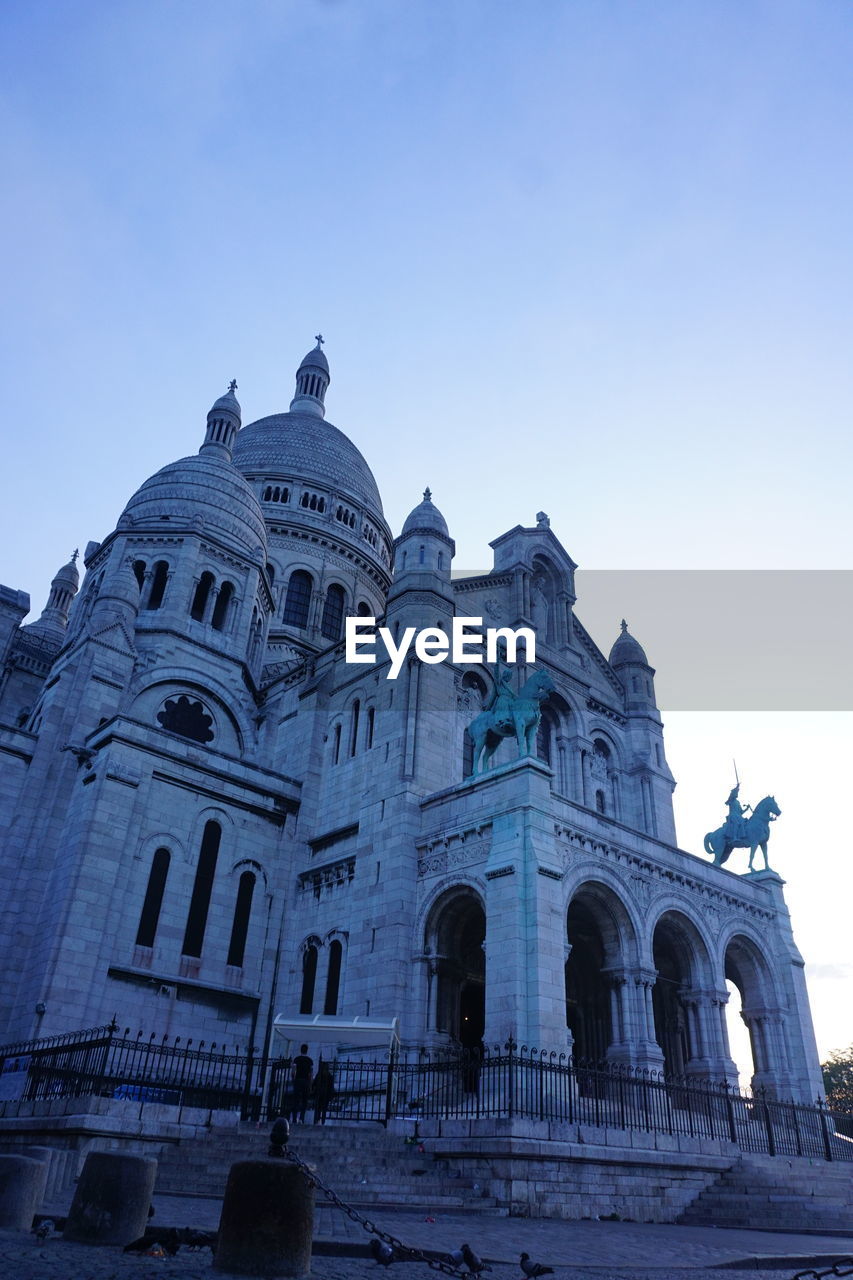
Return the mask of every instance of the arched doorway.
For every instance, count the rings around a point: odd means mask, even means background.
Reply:
[[[586,882],[575,891],[567,910],[567,936],[568,952],[565,969],[566,1022],[572,1037],[573,1055],[576,1061],[633,1060],[628,1029],[631,1019],[629,992],[625,980],[627,964],[636,962],[636,934],[625,906],[611,888],[599,882]]]
[[[730,996],[728,1011],[729,1039],[733,1057],[742,1083],[757,1087],[764,1086],[774,1091],[783,1084],[783,1078],[787,1073],[787,1061],[782,1030],[771,978],[766,961],[753,940],[737,934],[729,942],[725,950],[724,973]]]
[[[433,914],[433,924],[428,933],[428,948],[435,957],[434,978],[436,985],[434,1001],[435,1029],[467,1048],[479,1046],[483,1037],[485,1021],[485,946],[486,919],[482,901],[472,889],[461,888],[451,891],[442,898]]]
[[[657,975],[652,995],[655,1035],[664,1058],[664,1069],[667,1074],[703,1073],[702,1060],[707,1058],[708,1048],[704,1043],[700,1019],[695,1003],[691,1004],[690,995],[694,986],[700,985],[700,958],[704,958],[707,966],[707,953],[696,928],[685,916],[673,911],[665,913],[657,923],[653,936],[653,960]]]
[[[600,929],[589,906],[582,899],[575,899],[569,907],[567,919],[568,940],[571,948],[565,968],[566,1004],[566,1021],[573,1040],[573,1055],[576,1061],[600,1062],[604,1059],[612,1040],[609,991],[607,982],[602,972],[605,964],[605,948]]]

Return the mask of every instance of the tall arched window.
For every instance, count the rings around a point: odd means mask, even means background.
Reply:
[[[336,766],[339,762],[340,758],[341,736],[341,725],[339,722],[335,727],[334,731],[333,762]]]
[[[360,710],[360,702],[357,700],[353,703],[351,725],[350,748],[349,753],[351,757],[356,754],[358,737],[359,720]]]
[[[252,901],[256,880],[254,873],[246,870],[240,877],[228,953],[227,962],[229,966],[242,967],[244,958]]]
[[[330,943],[328,972],[324,1005],[324,1015],[337,1015],[343,949],[342,943],[336,939]]]
[[[326,638],[334,641],[341,639],[343,623],[345,596],[343,588],[336,583],[329,586],[324,604],[321,626],[321,633]]]
[[[301,570],[296,570],[291,574],[288,584],[283,613],[283,622],[287,625],[304,629],[308,622],[313,579],[307,571]]]
[[[190,615],[193,620],[202,622],[210,593],[214,583],[214,578],[212,573],[205,571],[199,580],[193,598],[190,611]]]
[[[154,565],[153,576],[148,600],[146,608],[153,610],[159,609],[162,605],[168,578],[169,567],[167,561],[159,561]]]
[[[372,616],[371,607],[367,602],[362,600],[358,603],[357,612],[357,616],[363,616],[368,617]]]
[[[154,855],[136,937],[136,946],[152,947],[155,939],[170,861],[170,854],[167,848],[158,848]]]
[[[234,587],[231,582],[227,581],[221,585],[212,614],[211,624],[214,629],[223,630],[227,619],[229,607],[234,596]]]
[[[184,955],[192,957],[201,957],[203,943],[221,837],[221,828],[217,822],[210,820],[205,825],[187,921],[182,949]]]
[[[474,767],[474,741],[469,731],[466,727],[463,732],[463,747],[462,751],[463,761],[463,777],[466,778],[472,776]]]
[[[302,972],[302,988],[300,1006],[300,1014],[311,1014],[313,1010],[314,993],[316,978],[318,958],[318,947],[312,943],[305,948],[303,953]]]
[[[552,765],[552,739],[553,723],[549,713],[542,711],[536,737],[536,756],[549,765]]]
[[[143,588],[146,569],[146,563],[142,560],[136,560],[133,565],[133,571],[140,590]]]
[[[371,706],[368,710],[367,715],[366,744],[366,749],[370,750],[373,746],[374,742],[375,724],[375,707]]]

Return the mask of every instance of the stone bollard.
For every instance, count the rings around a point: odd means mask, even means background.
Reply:
[[[271,1277],[294,1277],[307,1275],[310,1271],[314,1210],[314,1189],[300,1169],[281,1159],[270,1158],[237,1162],[231,1166],[224,1198],[213,1269],[244,1275]]]
[[[21,1149],[20,1154],[28,1158],[37,1160],[42,1164],[43,1174],[37,1196],[36,1205],[36,1212],[40,1209],[45,1198],[45,1192],[47,1185],[53,1157],[53,1148],[41,1146],[29,1146]]]
[[[46,1175],[44,1162],[21,1155],[1,1155],[0,1160],[0,1228],[12,1230],[30,1230],[43,1192]]]
[[[90,1152],[86,1158],[68,1215],[63,1235],[65,1240],[91,1244],[127,1244],[143,1235],[147,1222],[157,1169],[156,1159],[120,1153]]]

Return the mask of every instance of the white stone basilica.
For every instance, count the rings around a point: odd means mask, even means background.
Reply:
[[[494,538],[494,567],[483,576],[452,579],[453,540],[428,491],[393,538],[371,470],[354,444],[324,418],[329,365],[319,343],[300,364],[291,409],[243,426],[233,388],[214,403],[199,453],[167,465],[135,491],[105,541],[87,546],[82,591],[74,561],[59,570],[41,618],[26,626],[27,594],[0,587],[0,809],[2,870],[0,1035],[6,1042],[109,1023],[210,1041],[269,1046],[273,1015],[318,1013],[400,1019],[404,1045],[518,1043],[719,1080],[736,1078],[726,1032],[727,978],[739,988],[753,1048],[754,1082],[811,1101],[822,1087],[803,971],[777,874],[737,875],[677,848],[668,768],[652,670],[639,643],[624,629],[606,658],[575,615],[574,564],[543,517]],[[538,663],[553,679],[532,757],[505,742],[491,771],[472,778],[468,724],[490,698],[494,676],[489,666],[426,665],[412,655],[395,682],[386,667],[347,664],[342,636],[347,615],[373,615],[396,634],[405,626],[448,628],[453,615],[481,616],[487,626],[535,627]]]

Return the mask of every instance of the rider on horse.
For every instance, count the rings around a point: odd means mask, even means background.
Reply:
[[[728,814],[724,830],[726,840],[734,842],[745,838],[746,830],[746,820],[745,815],[747,810],[752,811],[752,806],[748,804],[742,805],[738,800],[739,782],[730,792],[726,802]]]

